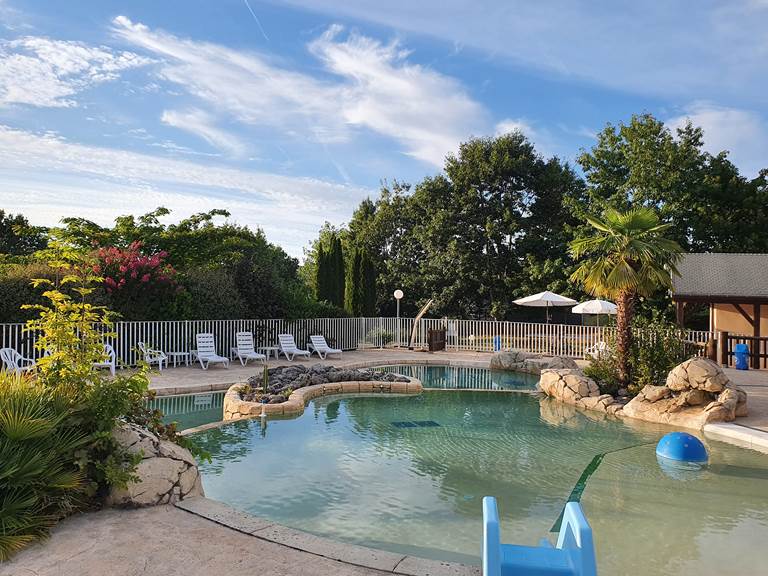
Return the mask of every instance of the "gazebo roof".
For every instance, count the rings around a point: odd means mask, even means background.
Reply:
[[[673,300],[679,301],[722,302],[739,302],[743,303],[758,302],[768,302],[768,254],[722,253],[693,253],[685,254],[678,265],[680,276],[673,277]]]

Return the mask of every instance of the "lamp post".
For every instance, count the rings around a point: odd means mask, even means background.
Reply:
[[[396,306],[397,313],[396,311],[397,323],[397,347],[399,348],[401,347],[400,332],[400,301],[404,295],[403,291],[399,289],[396,289],[393,294],[393,295],[396,300],[397,308]]]

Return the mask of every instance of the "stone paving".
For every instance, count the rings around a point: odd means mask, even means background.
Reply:
[[[768,433],[768,370],[752,370],[742,371],[731,368],[725,368],[724,370],[733,383],[742,388],[748,395],[747,405],[748,409],[748,416],[736,420],[734,424],[748,427],[763,431]]]

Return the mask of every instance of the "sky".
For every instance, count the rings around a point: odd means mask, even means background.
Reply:
[[[33,224],[52,226],[65,216],[81,216],[107,226],[120,214],[143,214],[161,205],[173,210],[168,222],[217,207],[229,210],[231,222],[263,229],[268,239],[298,258],[325,221],[343,225],[362,198],[376,195],[382,181],[414,182],[440,172],[445,157],[469,138],[522,130],[534,143],[538,152],[573,163],[580,150],[591,147],[604,124],[627,121],[633,113],[650,112],[674,128],[689,119],[704,129],[706,147],[713,152],[727,150],[744,175],[753,176],[768,165],[768,0],[661,0],[642,2],[622,0],[440,0],[291,0],[287,2],[248,0],[157,0],[56,2],[43,0],[0,0],[0,209],[26,215]]]

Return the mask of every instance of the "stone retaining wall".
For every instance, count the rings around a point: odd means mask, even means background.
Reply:
[[[241,383],[230,386],[225,395],[223,402],[223,419],[226,421],[257,417],[263,413],[267,415],[300,415],[309,401],[318,397],[331,395],[370,393],[413,395],[421,393],[423,389],[421,381],[415,378],[409,378],[409,382],[359,381],[355,381],[323,384],[303,387],[293,391],[286,402],[275,404],[264,404],[242,400],[240,396],[240,388],[246,384]]]

